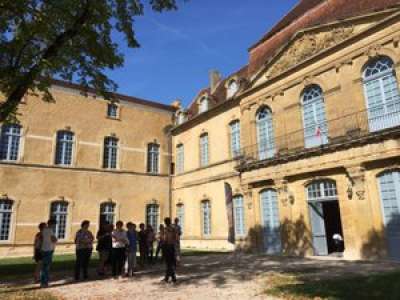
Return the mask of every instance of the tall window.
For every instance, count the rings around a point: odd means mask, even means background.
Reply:
[[[256,119],[257,133],[258,141],[258,145],[259,159],[265,159],[273,157],[275,154],[275,145],[273,128],[273,124],[272,113],[267,107],[263,107],[257,114]]]
[[[209,146],[208,135],[207,133],[200,135],[200,166],[203,167],[208,165],[209,163]]]
[[[183,173],[184,171],[184,146],[183,144],[179,144],[176,148],[176,165],[177,173]]]
[[[211,235],[211,204],[209,200],[205,200],[204,202],[203,200],[201,204],[202,208],[202,231],[204,236],[208,236]]]
[[[199,105],[199,113],[203,113],[207,111],[209,107],[207,106],[209,106],[209,102],[207,97],[204,97],[200,100]]]
[[[305,147],[309,148],[322,145],[328,143],[328,128],[325,113],[325,106],[322,89],[318,85],[314,85],[305,89],[302,97],[303,113],[304,129]]]
[[[72,158],[74,139],[74,135],[72,132],[68,131],[58,131],[57,134],[56,152],[56,156],[55,163],[58,165],[71,165],[72,163]]]
[[[105,224],[114,224],[115,220],[115,204],[110,202],[106,203],[102,203],[100,206],[100,226],[104,225]]]
[[[236,157],[240,155],[240,148],[241,144],[240,135],[240,122],[238,121],[234,121],[230,123],[230,131],[231,139],[230,137],[231,147],[231,151],[232,157]]]
[[[6,241],[10,239],[11,223],[12,211],[13,201],[12,201],[8,199],[2,199],[4,200],[0,200],[0,241]]]
[[[178,204],[176,207],[176,216],[179,220],[179,224],[180,224],[182,232],[184,231],[184,204]]]
[[[50,218],[56,221],[55,233],[54,233],[57,238],[60,239],[65,239],[66,237],[66,230],[68,211],[68,203],[64,201],[59,201],[51,203]]]
[[[19,154],[19,150],[21,134],[21,126],[14,124],[9,125],[3,125],[1,129],[0,152],[0,160],[14,161],[18,160]]]
[[[233,197],[234,218],[235,234],[235,235],[240,237],[245,235],[245,218],[244,213],[245,213],[243,197],[241,195]]]
[[[148,157],[147,172],[149,173],[158,174],[159,172],[159,150],[160,146],[158,144],[152,143],[150,144],[148,144]]]
[[[400,125],[400,99],[397,78],[393,66],[393,61],[387,57],[381,57],[368,63],[364,72],[364,86],[367,103],[369,127],[372,132]]]
[[[107,116],[110,118],[117,118],[118,116],[118,105],[114,103],[109,103],[107,107]]]
[[[235,81],[237,80],[231,80],[228,86],[227,91],[227,98],[230,98],[234,96],[237,92],[239,88],[239,86],[237,82]]]
[[[159,206],[156,204],[150,204],[146,206],[146,224],[151,225],[156,232],[158,230],[159,220]]]
[[[103,163],[103,167],[109,169],[116,169],[117,167],[118,144],[118,139],[114,137],[106,137],[104,140],[104,148]]]

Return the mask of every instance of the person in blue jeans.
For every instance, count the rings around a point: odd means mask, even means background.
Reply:
[[[41,254],[42,258],[42,265],[40,277],[40,288],[44,288],[48,287],[49,281],[49,274],[50,268],[52,261],[53,255],[57,241],[57,239],[54,233],[54,229],[56,224],[55,220],[48,220],[47,227],[43,229],[42,234]]]

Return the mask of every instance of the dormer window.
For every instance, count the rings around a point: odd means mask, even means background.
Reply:
[[[207,111],[209,107],[208,98],[205,96],[200,100],[199,105],[199,113],[203,113]]]
[[[185,113],[183,112],[178,112],[176,120],[177,125],[179,125],[183,124],[186,120]]]
[[[232,98],[237,92],[239,88],[239,86],[236,80],[231,80],[228,85],[227,90],[227,98]]]
[[[117,119],[118,117],[118,110],[119,108],[117,104],[115,103],[109,103],[107,107],[107,116],[108,118]]]

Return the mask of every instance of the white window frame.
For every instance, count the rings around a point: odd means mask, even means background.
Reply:
[[[73,132],[66,130],[61,130],[57,132],[56,137],[56,143],[55,164],[57,165],[66,166],[70,166],[73,164],[74,148],[75,140],[75,136]],[[61,133],[62,134],[69,134],[73,137],[72,138],[71,140],[65,138],[65,136],[64,136],[60,138]],[[70,153],[69,162],[68,164],[68,157],[66,157],[67,153]],[[61,151],[61,152],[60,156],[58,155],[59,151]],[[66,148],[70,147],[70,151]]]
[[[159,174],[160,172],[160,145],[156,143],[149,143],[147,146],[147,172],[151,174]]]
[[[115,212],[116,204],[111,202],[105,202],[100,204],[100,216],[99,225],[101,225],[100,222],[101,224],[100,219],[101,221],[102,216],[105,216],[105,221],[109,223],[110,224],[115,224],[116,218]],[[112,220],[112,222],[110,222],[110,217]]]
[[[212,232],[212,225],[211,206],[211,201],[209,200],[203,200],[201,203],[201,210],[202,218],[201,216],[202,222],[202,234],[204,237],[208,237],[211,236]]]
[[[199,140],[200,148],[200,167],[205,167],[209,165],[209,150],[210,152],[209,145],[209,137],[208,133],[205,133],[201,135]]]
[[[201,98],[199,102],[199,113],[203,113],[209,110],[209,100],[207,96],[205,96]]]
[[[108,136],[104,138],[103,152],[103,168],[106,169],[117,169],[118,167],[119,144],[119,142],[118,138],[110,136]]]
[[[234,214],[234,222],[235,236],[239,237],[243,237],[246,235],[245,208],[244,203],[244,199],[242,195],[236,195],[232,198]],[[239,222],[241,226],[238,226]],[[240,201],[242,203],[239,203],[239,199]]]
[[[231,156],[234,158],[241,155],[241,132],[240,121],[238,120],[234,120],[229,124],[230,132]]]
[[[177,174],[185,173],[184,172],[184,144],[178,144],[176,148],[176,168]]]
[[[22,128],[20,125],[16,124],[11,124],[7,125],[2,125],[1,127],[0,138],[0,160],[14,162],[19,161],[20,157],[21,146]],[[14,154],[13,148],[13,144],[16,142],[17,143],[16,156],[14,159],[11,154]],[[6,149],[3,153],[3,147],[6,147]],[[13,132],[17,129],[18,129],[18,133]],[[4,140],[7,140],[5,144],[7,145],[3,144]],[[2,157],[4,152],[6,157]],[[4,132],[7,131],[9,132]]]
[[[119,105],[113,102],[107,104],[107,117],[113,119],[118,119],[119,115]]]
[[[176,216],[179,220],[179,222],[181,229],[183,235],[184,230],[185,220],[185,205],[182,203],[180,203],[176,205]]]
[[[160,206],[157,204],[149,204],[147,205],[146,206],[146,224],[152,226],[154,231],[156,232],[158,231],[158,227],[160,223]]]
[[[233,80],[230,81],[227,88],[227,97],[228,99],[233,97],[238,91],[239,89],[239,85],[237,81],[233,79]]]
[[[14,206],[15,204],[13,200],[7,198],[5,199],[0,199],[0,243],[3,243],[10,242],[12,238],[13,228],[13,222]],[[7,231],[5,234],[7,234],[7,239],[3,239],[3,236],[2,236],[4,228],[2,228],[6,225]],[[8,209],[4,207],[6,205],[10,205],[10,208]],[[6,222],[7,220],[7,224],[4,224]]]
[[[50,219],[52,219],[56,221],[55,231],[54,233],[58,240],[67,240],[68,232],[67,233],[68,223],[69,203],[65,201],[59,200],[57,200],[50,203]],[[53,206],[56,206],[57,210],[53,210]],[[61,209],[62,206],[65,207],[65,211]],[[61,232],[63,232],[64,236],[60,235]]]

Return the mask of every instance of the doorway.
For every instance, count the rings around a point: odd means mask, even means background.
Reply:
[[[344,242],[342,225],[339,204],[337,197],[336,186],[335,182],[331,181],[319,181],[311,184],[307,187],[309,212],[312,230],[314,255],[321,256],[329,255],[334,253],[339,255],[344,252]]]

